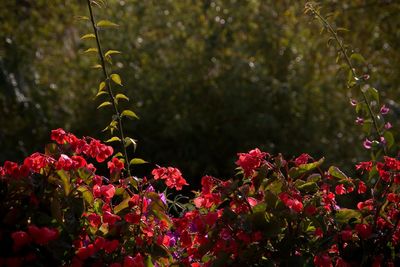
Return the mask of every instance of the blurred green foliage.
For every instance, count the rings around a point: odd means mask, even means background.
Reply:
[[[354,161],[369,157],[362,148],[361,132],[354,123],[355,113],[349,103],[349,91],[345,88],[347,76],[336,63],[337,50],[327,45],[327,36],[319,34],[320,26],[303,12],[305,2],[290,0],[206,0],[202,1],[184,0],[179,1],[165,0],[108,0],[108,7],[96,12],[99,18],[105,18],[120,24],[118,30],[101,31],[104,49],[118,49],[124,54],[114,56],[114,70],[121,74],[124,85],[123,90],[130,98],[141,120],[127,124],[127,132],[139,141],[137,156],[161,165],[174,165],[180,167],[190,182],[195,183],[204,174],[230,176],[236,153],[255,147],[274,153],[281,152],[289,156],[307,152],[317,158],[324,155],[329,163],[333,162],[346,170]],[[92,100],[102,73],[89,67],[96,64],[97,56],[88,57],[82,53],[89,47],[79,37],[90,32],[89,24],[75,19],[79,15],[87,15],[85,1],[4,0],[0,5],[0,161],[15,160],[40,149],[47,140],[51,129],[62,127],[79,135],[93,135],[103,139],[108,137],[100,132],[110,119],[111,112],[95,110],[97,105]],[[357,67],[371,75],[372,82],[392,109],[394,127],[398,127],[397,119],[400,113],[400,107],[394,102],[399,96],[400,74],[400,3],[396,1],[355,0],[350,2],[330,0],[321,2],[323,13],[331,13],[329,18],[336,26],[350,29],[341,33],[346,43],[367,59]]]

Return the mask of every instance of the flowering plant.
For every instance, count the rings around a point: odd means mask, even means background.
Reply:
[[[238,154],[236,176],[228,180],[209,176],[201,177],[201,189],[185,203],[170,200],[168,192],[176,192],[188,185],[178,168],[155,166],[148,177],[136,177],[131,174],[131,165],[148,163],[138,158],[128,159],[127,147],[136,145],[135,140],[124,135],[121,118],[138,118],[130,109],[120,111],[119,100],[130,100],[123,94],[113,95],[112,83],[122,86],[121,77],[115,73],[109,75],[105,60],[111,61],[111,55],[120,53],[113,49],[103,54],[97,28],[117,26],[106,19],[95,22],[92,7],[99,2],[87,0],[94,33],[82,37],[96,39],[97,48],[88,48],[88,52],[98,52],[105,80],[100,83],[97,96],[106,95],[110,98],[97,108],[112,106],[115,113],[106,129],[112,136],[106,143],[117,141],[121,144],[121,152],[114,153],[113,147],[91,137],[80,138],[61,129],[53,130],[51,134],[52,143],[46,146],[44,153],[33,153],[21,163],[6,161],[0,168],[0,266],[108,266],[119,267],[166,266],[274,266],[307,265],[322,266],[395,266],[400,264],[399,188],[400,180],[400,160],[387,155],[395,147],[390,124],[381,117],[390,111],[385,105],[378,107],[379,97],[377,91],[364,86],[367,79],[358,77],[336,32],[312,5],[306,9],[319,18],[337,42],[351,72],[350,86],[361,89],[362,101],[352,100],[358,114],[357,123],[367,125],[364,147],[372,151],[373,159],[355,164],[356,175],[350,177],[334,166],[323,169],[324,158],[316,160],[306,153],[286,160],[281,154],[275,156],[257,149]],[[100,163],[107,163],[107,175],[103,176],[96,169]],[[170,207],[175,208],[176,214],[169,214]]]

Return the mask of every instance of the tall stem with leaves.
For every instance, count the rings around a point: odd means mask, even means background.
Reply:
[[[373,126],[375,133],[373,136],[371,133],[369,127],[365,127],[367,136],[372,138],[374,141],[370,142],[367,138],[363,145],[368,149],[373,148],[377,149],[376,153],[372,158],[377,159],[382,151],[384,156],[388,154],[388,149],[391,149],[394,144],[393,134],[388,129],[390,128],[390,124],[385,124],[382,115],[387,113],[388,109],[384,106],[378,111],[374,111],[373,104],[379,105],[379,91],[367,84],[369,77],[367,74],[361,75],[358,74],[351,59],[364,61],[364,58],[360,54],[354,53],[348,53],[348,49],[341,39],[338,34],[339,29],[335,29],[324,16],[322,16],[318,7],[311,3],[307,3],[305,7],[305,12],[313,15],[317,20],[321,22],[323,29],[327,31],[330,35],[329,44],[332,40],[336,45],[338,53],[338,57],[342,57],[349,70],[349,74],[348,87],[352,89],[355,88],[361,93],[363,99],[359,103],[355,103],[357,114],[366,114],[371,119],[367,120],[362,120],[362,123],[369,123]]]
[[[114,113],[112,120],[105,130],[110,130],[112,137],[105,142],[112,142],[117,141],[121,143],[122,156],[125,161],[127,173],[130,178],[131,176],[130,168],[132,164],[144,162],[144,161],[137,159],[130,160],[127,151],[127,147],[131,145],[135,147],[137,142],[133,139],[125,135],[122,118],[127,117],[133,119],[138,119],[137,115],[132,110],[126,110],[120,111],[118,104],[119,100],[124,100],[129,101],[129,98],[125,95],[120,93],[115,95],[113,91],[113,83],[122,87],[121,77],[117,73],[110,74],[107,68],[106,61],[108,58],[111,63],[111,55],[121,53],[116,50],[109,50],[104,53],[99,34],[99,28],[106,27],[115,27],[119,25],[107,20],[101,20],[97,22],[94,15],[92,5],[101,6],[98,2],[91,0],[87,0],[90,17],[88,19],[90,20],[93,30],[93,34],[87,34],[82,37],[83,39],[92,38],[96,40],[96,48],[90,48],[85,52],[97,52],[101,63],[95,66],[102,69],[102,71],[104,80],[100,83],[98,92],[96,96],[107,95],[109,100],[102,103],[98,106],[98,109],[108,106],[112,106]],[[114,136],[114,131],[119,131],[119,136]]]

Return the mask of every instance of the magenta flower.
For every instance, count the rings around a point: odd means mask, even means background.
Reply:
[[[390,109],[384,105],[383,105],[380,110],[380,113],[383,115],[388,114],[388,113]]]
[[[385,130],[386,128],[387,130],[392,128],[392,124],[389,122],[387,122],[384,126]]]
[[[355,121],[356,123],[357,124],[362,125],[364,123],[364,119],[360,117],[357,117]]]
[[[371,149],[372,142],[366,138],[364,142],[363,143],[364,148],[369,149]]]

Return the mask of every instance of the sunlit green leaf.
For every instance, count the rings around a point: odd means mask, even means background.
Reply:
[[[107,143],[119,141],[120,141],[122,140],[118,137],[115,136],[105,141]]]
[[[114,97],[119,100],[121,99],[124,100],[129,101],[129,98],[125,95],[121,93],[118,94]]]
[[[139,158],[135,158],[131,160],[130,163],[132,165],[144,164],[148,162],[144,160]]]
[[[342,208],[336,212],[335,217],[337,222],[343,224],[347,224],[349,220],[355,218],[353,219],[359,220],[361,216],[361,212],[357,210]]]
[[[318,167],[323,163],[324,159],[325,158],[321,158],[321,159],[315,162],[310,163],[306,164],[302,164],[297,167],[294,167],[289,170],[289,175],[292,179],[296,178],[301,175],[309,171],[313,170]]]
[[[108,101],[102,103],[96,108],[98,109],[108,106],[112,105],[112,103]]]
[[[139,118],[133,111],[129,110],[125,110],[121,113],[121,117],[127,117],[131,119],[139,119]]]
[[[93,205],[93,201],[94,201],[93,195],[91,191],[87,186],[80,186],[77,189],[82,195],[83,198],[86,202],[88,204],[91,206]]]
[[[97,54],[98,50],[97,48],[88,48],[88,49],[83,52],[85,53],[96,52]]]
[[[110,77],[112,80],[112,81],[121,86],[122,86],[122,82],[121,77],[117,74],[111,74]]]
[[[331,176],[336,178],[340,180],[343,180],[348,179],[348,176],[345,174],[338,168],[334,166],[331,166],[328,170],[328,172]]]
[[[90,34],[86,34],[81,37],[81,39],[85,39],[96,38],[95,35],[96,34],[91,33]]]
[[[108,20],[100,20],[97,24],[96,23],[97,27],[115,27],[119,26],[119,25]]]
[[[116,50],[108,50],[105,54],[104,56],[107,57],[113,54],[121,54],[121,52]]]

